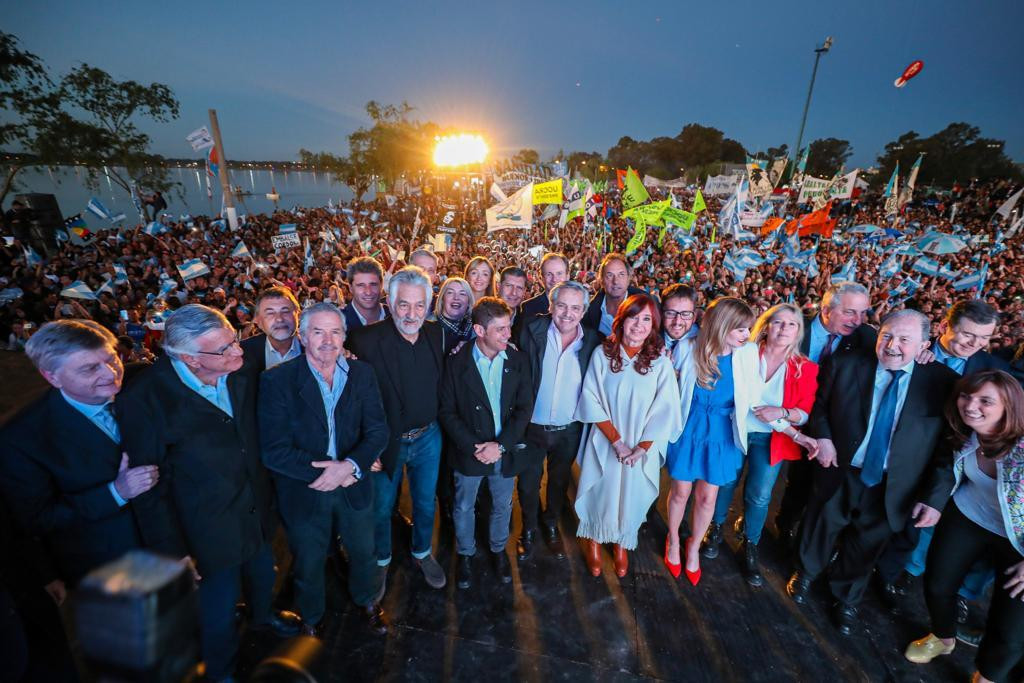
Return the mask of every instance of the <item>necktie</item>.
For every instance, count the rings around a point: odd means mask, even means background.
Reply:
[[[839,335],[837,334],[829,333],[826,342],[820,354],[818,363],[821,365],[831,356],[834,343],[838,339]]]
[[[885,462],[890,443],[892,430],[895,420],[898,401],[898,387],[900,377],[904,374],[904,370],[887,370],[891,376],[890,380],[883,393],[868,442],[867,448],[860,475],[861,481],[868,486],[875,486],[881,481]]]
[[[102,428],[115,442],[120,443],[120,438],[119,429],[113,413],[113,403],[106,403],[100,411],[96,413],[96,418],[102,426]]]

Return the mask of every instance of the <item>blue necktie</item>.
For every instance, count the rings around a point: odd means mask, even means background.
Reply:
[[[886,457],[889,448],[893,426],[895,421],[898,398],[898,387],[900,377],[904,374],[904,370],[886,370],[890,373],[891,378],[882,396],[869,440],[860,475],[861,481],[869,487],[877,485],[882,479]]]
[[[101,410],[97,412],[95,417],[100,423],[102,428],[111,439],[117,443],[120,443],[120,439],[119,428],[113,413],[113,403],[106,403]]]

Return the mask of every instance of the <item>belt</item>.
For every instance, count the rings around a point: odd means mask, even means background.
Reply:
[[[556,432],[563,431],[573,426],[573,423],[562,425],[540,425],[533,422],[533,426],[543,431],[548,432]]]
[[[434,423],[432,423],[425,426],[411,430],[400,435],[400,439],[405,440],[415,440],[421,436],[432,427]]]

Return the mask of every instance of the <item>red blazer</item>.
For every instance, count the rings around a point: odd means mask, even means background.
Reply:
[[[809,415],[813,405],[818,384],[817,380],[819,365],[806,358],[791,357],[787,362],[783,390],[783,408],[797,408]],[[770,464],[773,466],[784,460],[799,460],[802,456],[802,449],[785,433],[772,430],[770,444]]]

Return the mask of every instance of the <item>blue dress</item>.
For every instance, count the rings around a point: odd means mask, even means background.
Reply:
[[[703,480],[710,484],[721,486],[736,481],[743,466],[743,453],[734,443],[732,416],[735,411],[732,355],[718,357],[718,364],[721,375],[713,389],[705,389],[698,384],[694,386],[692,402],[682,435],[677,441],[669,444],[666,456],[666,468],[673,479],[683,481]]]

